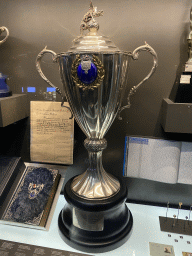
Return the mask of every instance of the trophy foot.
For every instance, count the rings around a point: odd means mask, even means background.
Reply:
[[[125,184],[121,182],[121,186],[120,190],[117,194],[110,198],[102,200],[89,200],[79,197],[72,192],[71,187],[71,183],[73,178],[66,183],[64,190],[64,195],[67,202],[59,216],[58,222],[60,234],[63,240],[70,246],[80,251],[94,253],[100,253],[113,250],[117,248],[127,241],[132,231],[133,221],[132,215],[125,203],[127,196],[127,188]]]
[[[102,172],[98,174],[97,172],[93,172],[89,170],[88,170],[84,173],[74,178],[71,184],[71,188],[73,192],[74,193],[79,197],[92,200],[103,200],[113,196],[119,192],[120,188],[120,184],[118,180],[113,176],[109,174],[102,169]]]

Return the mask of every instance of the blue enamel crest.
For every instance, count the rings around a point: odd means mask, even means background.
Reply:
[[[96,65],[89,60],[90,61],[85,61],[83,59],[77,68],[77,73],[78,77],[82,83],[86,84],[90,84],[95,81],[95,80],[97,77],[97,69]]]

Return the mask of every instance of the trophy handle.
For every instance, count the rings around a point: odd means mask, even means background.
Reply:
[[[51,87],[55,88],[57,93],[60,94],[62,101],[61,106],[64,107],[65,107],[70,110],[71,114],[70,120],[71,119],[73,118],[73,115],[70,108],[68,106],[64,106],[64,97],[60,89],[50,82],[43,73],[41,67],[41,61],[43,56],[48,53],[52,55],[53,62],[57,62],[57,55],[54,51],[50,50],[47,49],[47,45],[38,55],[36,59],[36,68],[40,75],[46,83],[50,85]]]
[[[0,26],[0,34],[5,31],[6,31],[6,35],[4,39],[0,41],[0,44],[4,43],[7,39],[9,36],[9,31],[6,27],[2,26],[1,28]]]
[[[145,45],[141,46],[137,48],[133,51],[132,56],[133,60],[137,60],[141,51],[148,51],[153,57],[153,65],[151,70],[147,76],[139,83],[135,86],[133,86],[129,92],[127,99],[128,104],[125,106],[124,106],[119,110],[118,117],[119,120],[122,120],[122,117],[120,115],[121,111],[127,108],[130,108],[131,105],[130,100],[131,95],[133,95],[141,85],[142,84],[151,77],[154,72],[155,72],[156,68],[158,65],[158,59],[157,54],[153,48],[145,42]]]

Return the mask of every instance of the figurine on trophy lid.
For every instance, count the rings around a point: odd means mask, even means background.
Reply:
[[[9,87],[6,83],[6,80],[7,76],[2,74],[0,71],[0,98],[10,96],[10,91]],[[0,26],[0,36],[1,34],[1,33],[6,32],[6,36],[0,41],[0,45],[4,43],[7,39],[9,36],[9,31],[6,27],[2,26],[1,28]]]
[[[66,184],[64,190],[64,195],[67,202],[60,214],[58,222],[60,233],[64,241],[74,248],[87,252],[103,252],[115,249],[125,242],[131,234],[133,223],[132,215],[125,203],[127,196],[128,190],[125,184],[120,180],[105,171],[102,164],[102,152],[107,146],[107,142],[104,137],[117,115],[121,120],[120,113],[123,109],[130,107],[130,97],[139,87],[144,82],[152,75],[157,66],[157,55],[153,48],[146,44],[135,49],[133,53],[120,51],[110,39],[104,36],[98,34],[99,25],[95,18],[103,15],[103,11],[98,11],[91,1],[89,10],[84,16],[80,26],[81,35],[74,40],[71,48],[65,53],[56,54],[55,52],[47,49],[42,50],[37,57],[36,66],[38,71],[41,76],[49,85],[54,86],[43,74],[40,65],[41,60],[44,54],[48,53],[52,55],[53,61],[59,63],[61,79],[63,83],[64,92],[73,114],[78,124],[87,137],[84,142],[84,146],[88,150],[89,158],[89,167],[84,173],[69,180]],[[151,70],[147,77],[130,91],[128,97],[128,105],[121,107],[121,103],[123,98],[127,81],[128,67],[131,59],[138,59],[140,51],[148,51],[153,57],[153,65]]]

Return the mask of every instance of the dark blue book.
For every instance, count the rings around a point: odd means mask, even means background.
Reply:
[[[36,226],[45,226],[48,215],[60,180],[60,175],[58,174],[58,170],[56,170],[40,167],[34,167],[30,166],[26,168],[26,169],[12,195],[1,219],[7,223],[10,222],[20,224],[26,224]]]

